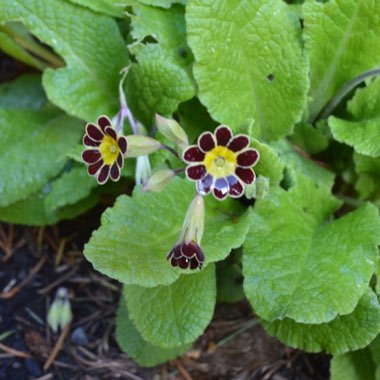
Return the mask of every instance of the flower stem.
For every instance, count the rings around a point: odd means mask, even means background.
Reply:
[[[339,90],[336,94],[327,104],[320,113],[310,118],[310,123],[313,124],[320,120],[325,119],[330,115],[341,101],[349,92],[366,79],[380,74],[380,68],[375,68],[367,71],[357,76],[344,84]]]
[[[176,150],[175,150],[169,146],[167,145],[162,144],[161,149],[164,149],[168,151],[176,157],[176,158],[181,159]]]

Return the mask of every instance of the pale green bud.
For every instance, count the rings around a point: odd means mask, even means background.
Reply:
[[[151,191],[155,192],[159,192],[162,190],[169,184],[176,174],[173,170],[167,169],[163,170],[161,170],[153,174],[149,179],[143,188],[143,191],[146,192]]]
[[[189,207],[182,227],[181,234],[179,241],[185,241],[186,245],[193,241],[199,245],[201,242],[204,230],[205,208],[203,196],[197,194],[193,200]]]
[[[167,138],[168,140],[172,142],[182,150],[186,148],[189,144],[187,135],[180,125],[173,119],[168,119],[156,114],[156,124],[157,128],[161,134]]]
[[[259,175],[256,179],[254,183],[245,187],[245,191],[244,195],[249,199],[255,198],[256,199],[264,199],[269,191],[270,184],[270,180],[267,177]]]
[[[70,323],[72,319],[72,315],[70,302],[68,298],[67,290],[64,288],[59,288],[57,292],[54,300],[49,309],[48,314],[47,320],[49,325],[53,331],[53,332],[57,332],[59,328],[64,329],[66,325]]]
[[[126,157],[130,158],[135,157],[144,156],[152,153],[160,149],[162,146],[160,142],[150,137],[141,135],[130,135],[126,136],[127,142],[127,150]]]
[[[135,174],[135,180],[137,185],[143,184],[142,185],[146,184],[151,176],[151,168],[150,164],[149,157],[145,155],[146,156],[141,156],[137,157],[136,167]]]

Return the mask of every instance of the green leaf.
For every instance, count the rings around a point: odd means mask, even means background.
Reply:
[[[0,23],[12,20],[22,21],[40,40],[49,45],[65,59],[66,67],[55,70],[51,69],[45,70],[43,77],[43,84],[49,99],[68,113],[86,120],[94,120],[98,115],[103,114],[111,115],[115,114],[119,106],[118,93],[119,71],[128,64],[127,49],[118,29],[116,22],[110,17],[95,13],[62,0],[30,0],[26,2],[21,0],[2,0],[2,11],[0,15]]]
[[[5,109],[18,109],[22,108],[29,109],[40,109],[46,104],[47,100],[41,82],[41,76],[28,74],[26,75],[22,75],[12,82],[4,83],[0,85],[0,108]]]
[[[102,13],[114,17],[123,18],[124,14],[124,6],[122,0],[68,0],[74,4],[78,4],[84,7],[87,7],[96,12]]]
[[[188,3],[186,11],[189,44],[195,56],[194,76],[199,87],[199,98],[207,107],[213,118],[232,127],[235,131],[251,119],[255,121],[254,128],[261,130],[261,136],[267,139],[276,139],[291,133],[295,122],[299,121],[306,101],[306,92],[308,88],[308,65],[306,57],[303,53],[300,36],[301,30],[297,17],[290,12],[286,4],[279,0],[268,1],[262,0],[255,1],[225,0],[215,1],[211,7],[209,0],[194,0]]]
[[[82,129],[79,121],[54,110],[35,111],[29,110],[0,110],[0,128],[2,137],[0,143],[0,191],[1,195],[0,206],[6,206],[18,200],[24,199],[38,190],[49,180],[58,174],[62,170],[66,163],[64,156],[80,138],[82,134]]]
[[[189,99],[195,95],[195,84],[192,78],[191,71],[192,55],[186,41],[184,6],[176,5],[169,9],[158,8],[141,4],[136,1],[131,0],[127,2],[132,5],[134,14],[131,19],[132,33],[135,43],[129,46],[131,53],[135,55],[138,63],[131,66],[127,79],[127,94],[128,102],[132,109],[136,111],[138,118],[148,126],[152,125],[153,114],[170,115],[175,111],[180,103]],[[141,43],[147,37],[154,38],[156,42]]]
[[[188,0],[138,0],[138,2],[142,4],[155,6],[165,8],[170,8],[173,4],[177,3],[185,5],[187,1]]]
[[[187,345],[171,348],[164,348],[155,346],[143,339],[130,318],[124,297],[122,297],[119,304],[116,319],[116,340],[121,348],[140,365],[148,367],[152,367],[165,362],[176,357],[190,349],[191,345]]]
[[[355,170],[358,175],[358,179],[355,187],[359,193],[362,199],[368,199],[374,202],[380,200],[380,179],[379,175],[380,171],[380,157],[374,158],[369,157],[358,154],[354,154]]]
[[[189,275],[183,275],[169,286],[158,286],[154,288],[146,288],[134,285],[126,285],[124,289],[129,314],[141,336],[153,345],[170,348],[191,343],[201,335],[211,320],[215,306],[216,292],[215,266],[210,264],[207,268],[195,274]]]
[[[330,374],[331,372],[331,380],[375,380],[375,370],[376,368],[368,349],[363,349],[352,352],[348,352],[340,355],[334,356],[331,361]]]
[[[88,196],[93,188],[98,186],[95,180],[87,174],[87,171],[84,165],[77,165],[65,172],[55,181],[52,184],[50,193],[46,196],[45,203],[45,207],[49,210],[54,211],[64,206],[71,205]]]
[[[317,324],[308,324],[298,323],[289,318],[279,321],[267,322],[263,321],[263,325],[268,333],[275,336],[287,345],[311,352],[325,351],[328,353],[339,354],[365,347],[376,337],[380,330],[380,306],[376,294],[371,290],[367,290],[351,314],[338,316],[333,320],[327,323]]]
[[[267,322],[263,322],[264,326],[270,334],[274,335],[286,344],[295,347],[311,352],[318,352],[323,350],[328,353],[339,354],[365,347],[376,337],[380,329],[380,306],[376,295],[370,290],[365,293],[352,313],[336,317],[335,319],[327,323],[317,324],[306,324],[298,323],[288,318],[281,321]]]
[[[132,197],[120,196],[113,207],[108,209],[102,216],[101,227],[94,232],[89,243],[85,246],[84,253],[86,257],[94,266],[99,271],[126,284],[134,284],[142,286],[153,287],[159,285],[167,285],[175,281],[183,271],[172,268],[166,259],[167,254],[177,241],[180,235],[181,228],[187,209],[195,194],[194,183],[176,177],[162,193],[142,193],[140,188],[136,188]],[[252,219],[252,213],[249,208],[243,215],[239,215],[236,202],[230,201],[219,202],[208,196],[206,200],[206,211],[205,230],[201,245],[203,251],[206,257],[206,264],[224,259],[230,253],[231,249],[240,247],[243,243]]]
[[[292,184],[297,183],[299,177],[309,177],[316,185],[330,189],[334,182],[335,177],[334,173],[326,169],[311,158],[301,152],[297,148],[287,141],[283,140],[270,144],[276,149],[279,154],[281,161],[285,163]]]
[[[324,3],[313,0],[306,0],[303,6],[304,24],[304,35],[306,50],[310,60],[310,89],[309,96],[312,100],[309,109],[311,120],[315,118],[326,104],[343,85],[348,81],[367,70],[378,66],[380,59],[380,50],[372,48],[378,43],[378,35],[380,28],[380,19],[378,15],[380,11],[380,3],[376,0],[357,1],[353,0],[332,0]]]
[[[370,204],[366,204],[341,218],[328,223],[332,213],[338,209],[341,203],[331,195],[328,189],[316,186],[311,180],[304,178],[288,191],[278,188],[265,199],[256,201],[253,221],[244,246],[243,268],[245,292],[255,311],[261,318],[271,321],[276,319],[291,318],[298,322],[315,324],[331,321],[338,315],[351,313],[366,289],[370,279],[375,270],[378,257],[378,245],[380,241],[380,221],[377,208]]]
[[[316,127],[311,126],[310,124],[302,123],[295,126],[294,134],[291,137],[292,142],[308,153],[313,154],[319,153],[327,148],[329,144],[329,129],[327,126],[325,121],[321,121]]]
[[[352,115],[352,120],[345,120],[334,117],[329,117],[329,125],[333,134],[335,139],[353,147],[355,151],[361,154],[376,157],[380,156],[380,79],[378,78],[369,84],[366,88],[357,90],[353,99],[348,104],[348,109]]]

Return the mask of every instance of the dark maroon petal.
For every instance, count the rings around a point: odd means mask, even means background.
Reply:
[[[181,246],[181,252],[183,256],[189,259],[190,259],[195,256],[196,256],[197,251],[198,247],[199,246],[195,243],[192,242],[188,244],[184,243]]]
[[[186,174],[189,179],[194,180],[200,180],[206,173],[206,169],[204,165],[198,165],[194,166],[188,166],[186,169]]]
[[[185,257],[181,257],[181,258],[177,260],[177,263],[179,267],[183,269],[187,269],[189,265],[190,262],[188,261],[190,260]]]
[[[257,150],[253,149],[248,149],[238,155],[237,160],[238,165],[242,166],[243,167],[250,167],[254,165],[258,160],[259,158],[259,154]]]
[[[189,147],[183,152],[183,157],[184,161],[188,163],[197,162],[202,162],[205,156],[205,154],[200,150],[198,146],[194,145]]]
[[[118,145],[122,153],[125,154],[127,150],[127,141],[125,137],[124,136],[120,136],[118,139]]]
[[[103,164],[103,160],[101,160],[96,163],[88,166],[87,170],[89,175],[92,176],[94,176]]]
[[[237,152],[242,150],[249,146],[250,142],[248,136],[244,135],[238,135],[233,138],[232,139],[228,145],[228,148],[234,152]]]
[[[86,132],[87,134],[92,140],[100,142],[103,139],[104,135],[101,129],[95,125],[93,124],[87,124],[86,127]]]
[[[213,177],[209,174],[208,174],[201,180],[197,182],[197,189],[200,194],[204,195],[209,193],[211,189],[213,181]]]
[[[215,188],[213,189],[213,193],[216,199],[219,200],[224,200],[227,196],[228,193],[224,193],[221,191]]]
[[[110,126],[107,126],[105,129],[105,134],[110,136],[111,137],[115,140],[117,140],[117,134],[115,130]]]
[[[178,260],[173,257],[170,261],[170,262],[173,267],[177,267],[178,263]]]
[[[110,171],[110,166],[108,165],[104,165],[101,169],[98,176],[97,180],[99,184],[103,184],[108,180]]]
[[[199,268],[197,267],[201,267],[201,265],[195,257],[194,258],[190,260],[190,269],[193,270]]]
[[[227,178],[230,187],[229,194],[231,197],[236,198],[241,197],[244,191],[244,188],[240,181],[234,176],[230,176]]]
[[[215,131],[215,136],[217,141],[217,145],[226,146],[227,146],[229,142],[232,137],[232,133],[229,127],[225,126],[221,125],[223,126],[219,126]]]
[[[118,167],[117,163],[114,163],[111,168],[110,173],[111,180],[116,181],[118,181],[120,178],[121,172],[119,166]]]
[[[111,126],[111,122],[109,118],[106,116],[100,116],[98,119],[98,124],[100,128],[104,131],[107,126]]]
[[[213,191],[214,195],[217,199],[221,200],[226,198],[229,192],[229,186],[228,182],[226,178],[220,178],[216,180],[215,183]]]
[[[87,149],[82,152],[82,160],[89,164],[93,164],[94,163],[101,159],[101,153],[96,149]]]
[[[198,139],[198,144],[201,150],[206,153],[207,152],[211,150],[215,147],[215,142],[213,134],[210,132],[203,132]]]
[[[91,147],[95,147],[100,145],[100,142],[96,142],[94,141],[86,134],[85,136],[84,134],[83,140],[83,144],[86,146]]]
[[[122,154],[120,152],[117,158],[117,164],[118,164],[120,169],[122,169],[124,164],[124,159]]]
[[[237,169],[236,167],[235,173],[244,183],[249,184],[253,183],[255,179],[255,174],[253,170],[249,168],[242,168],[238,167]]]

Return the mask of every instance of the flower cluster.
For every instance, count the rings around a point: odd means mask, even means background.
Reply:
[[[254,183],[256,176],[253,168],[259,160],[259,151],[250,147],[250,140],[247,135],[241,134],[234,136],[230,128],[224,125],[219,125],[213,133],[207,131],[200,135],[195,145],[189,145],[187,136],[185,132],[176,121],[157,116],[156,122],[158,131],[182,151],[182,157],[179,156],[176,150],[140,133],[137,122],[133,117],[127,107],[125,99],[121,103],[123,108],[118,115],[118,127],[116,131],[113,127],[109,118],[105,116],[98,117],[97,124],[92,123],[86,124],[86,131],[83,141],[85,148],[82,154],[82,159],[88,166],[88,175],[96,177],[99,184],[104,184],[109,178],[114,181],[119,180],[125,157],[137,157],[138,161],[136,172],[136,184],[143,184],[143,191],[161,191],[171,180],[174,176],[184,171],[188,180],[196,182],[196,194],[189,207],[181,230],[181,234],[177,242],[167,255],[167,259],[173,267],[177,267],[181,269],[201,269],[205,260],[205,256],[200,246],[204,228],[205,207],[203,197],[211,192],[217,200],[224,200],[229,196],[236,199],[243,195],[245,186]],[[160,149],[166,149],[182,160],[187,165],[182,169],[173,170],[167,169],[159,171],[150,176],[150,167],[148,155]],[[123,115],[129,115],[129,120],[135,135],[127,136],[122,135]]]

